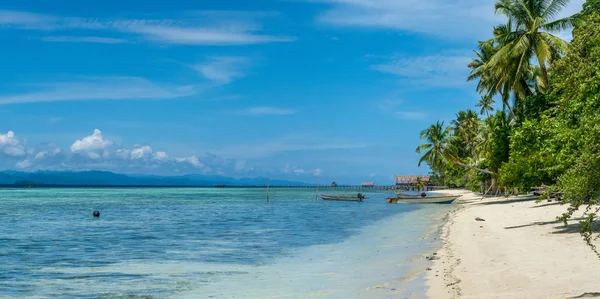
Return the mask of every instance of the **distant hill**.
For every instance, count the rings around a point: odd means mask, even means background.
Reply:
[[[62,185],[75,186],[79,185],[92,186],[100,186],[104,185],[115,186],[190,186],[209,187],[217,185],[236,186],[264,186],[267,182],[267,178],[243,178],[239,179],[222,176],[194,175],[170,176],[138,175],[127,175],[104,171],[88,171],[78,172],[46,171],[28,172],[6,171],[0,171],[0,185]],[[270,186],[309,186],[313,184],[283,180],[270,180]]]

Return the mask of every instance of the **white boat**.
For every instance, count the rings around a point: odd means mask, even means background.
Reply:
[[[399,195],[394,198],[387,198],[387,203],[398,204],[451,204],[453,201],[462,196],[463,195],[453,195],[431,196],[431,197],[415,195],[414,196],[406,195]]]

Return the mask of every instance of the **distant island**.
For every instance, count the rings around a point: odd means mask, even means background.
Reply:
[[[266,186],[268,178],[235,178],[223,176],[200,175],[194,174],[177,176],[133,175],[119,174],[106,171],[84,171],[80,172],[54,171],[20,172],[16,171],[0,171],[0,187],[21,187],[25,188],[36,187],[72,187],[83,186],[98,187],[103,186],[176,187],[225,187],[248,186]],[[313,186],[314,184],[284,180],[275,180],[271,179],[268,183],[272,186]]]

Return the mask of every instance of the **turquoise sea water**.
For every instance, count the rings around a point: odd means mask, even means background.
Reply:
[[[452,207],[437,205],[391,205],[385,203],[386,193],[366,193],[366,202],[335,202],[315,200],[315,190],[270,189],[270,203],[266,203],[265,189],[0,189],[0,297],[113,298],[386,298],[421,298],[424,293],[422,274],[427,266],[423,255],[439,246],[436,233],[443,217]],[[101,212],[101,218],[92,218],[94,208]]]

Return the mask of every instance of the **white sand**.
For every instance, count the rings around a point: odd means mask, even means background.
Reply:
[[[565,211],[567,207],[545,201],[539,204],[534,201],[519,201],[526,197],[494,198],[484,198],[467,191],[452,191],[464,194],[461,200],[463,208],[452,214],[443,230],[444,248],[437,253],[440,259],[435,261],[427,276],[429,289],[427,294],[431,298],[569,298],[600,297],[600,260],[584,242],[577,227],[570,226],[567,233],[562,223],[555,222],[556,217]],[[474,220],[476,217],[484,218],[486,222]]]

